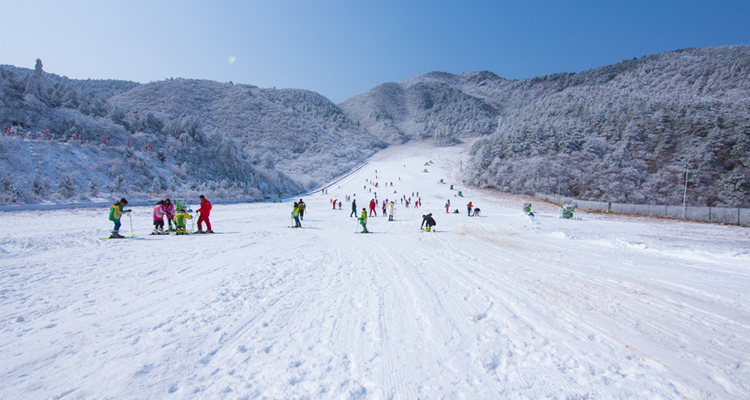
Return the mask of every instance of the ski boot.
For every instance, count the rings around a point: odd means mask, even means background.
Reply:
[[[122,238],[125,236],[120,235],[118,231],[113,230],[111,233],[110,238]]]

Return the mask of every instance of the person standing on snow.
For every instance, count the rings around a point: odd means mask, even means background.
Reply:
[[[299,218],[301,222],[303,220],[304,212],[306,208],[306,204],[304,203],[302,199],[300,199],[300,201],[298,202],[299,214]]]
[[[166,213],[164,208],[164,204],[165,204],[164,200],[160,200],[156,205],[153,210],[153,220],[154,230],[151,235],[160,235],[164,234],[164,222],[163,218]]]
[[[377,215],[377,213],[375,209],[376,208],[376,204],[374,199],[371,199],[371,200],[369,204],[370,211],[370,215],[371,217],[374,212],[376,217]]]
[[[299,217],[300,215],[298,202],[294,202],[293,207],[291,214],[295,222],[295,224],[294,228],[302,228]]]
[[[123,210],[123,207],[127,205],[128,201],[124,198],[122,198],[118,201],[117,201],[110,207],[109,220],[114,223],[114,227],[111,233],[110,238],[121,238],[125,237],[119,234],[119,230],[121,226],[120,220],[123,213],[129,213],[133,210]]]
[[[468,216],[471,216],[472,209],[473,207],[472,202],[470,202],[467,204]]]
[[[211,203],[202,195],[199,196],[200,202],[200,207],[196,212],[200,214],[197,221],[198,227],[198,231],[195,233],[213,233],[209,219],[210,212],[212,208]],[[204,232],[202,229],[202,224],[204,221],[206,224],[207,230]]]
[[[356,216],[357,208],[356,203],[356,199],[353,199],[352,202],[352,210],[350,214],[350,218],[353,216],[357,217]]]
[[[430,213],[426,215],[422,215],[423,218],[422,223],[420,226],[420,229],[423,229],[423,226],[425,226],[425,231],[427,232],[431,232],[432,228],[432,227],[436,226],[436,222],[435,221],[432,217],[432,213]]]
[[[172,204],[170,199],[168,198],[164,200],[164,204],[163,206],[169,227],[167,231],[172,231],[176,229],[176,223],[174,228],[173,229],[173,225],[175,214],[175,208],[174,204]]]
[[[392,201],[388,203],[387,209],[389,220],[389,221],[393,221],[395,208],[395,205],[393,201]]]
[[[358,219],[363,228],[363,229],[362,233],[369,233],[366,226],[368,217],[367,212],[365,208],[362,208],[361,216]]]

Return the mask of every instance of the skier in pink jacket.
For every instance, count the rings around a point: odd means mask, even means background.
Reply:
[[[165,202],[161,199],[154,208],[153,213],[153,218],[154,230],[151,235],[159,235],[164,234],[164,221],[163,219],[166,213],[164,206]]]

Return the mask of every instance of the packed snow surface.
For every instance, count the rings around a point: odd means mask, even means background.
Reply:
[[[66,399],[89,398],[313,399],[684,398],[750,398],[750,236],[746,228],[577,212],[574,220],[559,219],[557,207],[530,199],[463,187],[457,182],[469,151],[467,147],[437,148],[419,142],[378,152],[360,169],[321,192],[303,196],[308,206],[300,229],[288,229],[292,202],[214,206],[210,216],[215,235],[151,236],[151,209],[134,207],[131,224],[137,239],[101,240],[111,228],[106,208],[0,213],[0,397],[8,399]],[[406,196],[423,203],[419,210],[398,203],[393,223],[381,215],[368,220],[369,234],[361,234],[345,196],[354,194],[360,211],[377,192],[378,202]],[[421,215],[431,211],[437,222],[436,232],[420,232]],[[532,202],[536,217],[530,219],[520,211],[525,201]],[[467,217],[466,203],[482,208],[479,217]],[[121,233],[130,235],[131,221],[126,215]],[[445,214],[446,200],[460,212]],[[342,210],[333,209],[331,199],[343,201]]]

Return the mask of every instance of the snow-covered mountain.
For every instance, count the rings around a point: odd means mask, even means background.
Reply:
[[[518,193],[548,192],[585,199],[619,202],[681,204],[687,166],[689,204],[697,205],[750,207],[750,47],[744,46],[697,48],[654,55],[578,73],[563,73],[521,80],[507,80],[487,71],[456,75],[440,72],[421,74],[397,83],[385,83],[337,105],[317,93],[294,89],[276,90],[244,85],[197,80],[173,79],[141,85],[135,82],[72,80],[43,72],[40,61],[35,70],[0,65],[0,123],[15,134],[4,133],[0,145],[0,203],[37,202],[50,197],[63,199],[120,193],[140,196],[168,192],[186,196],[209,189],[214,197],[268,197],[316,187],[352,169],[381,148],[415,139],[428,139],[440,146],[455,144],[463,137],[484,137],[474,145],[465,178],[474,185]]]
[[[171,79],[166,81],[149,83],[112,97],[108,103],[116,108],[140,114],[152,113],[163,124],[162,131],[172,135],[173,126],[179,127],[185,119],[199,121],[204,130],[220,132],[236,141],[254,164],[266,159],[297,182],[309,188],[316,187],[350,170],[378,150],[384,148],[385,144],[360,127],[358,122],[347,118],[335,104],[320,94],[306,90],[290,89],[280,90],[202,80]]]
[[[689,164],[688,195],[691,205],[749,206],[750,184],[750,46],[731,46],[717,48],[696,48],[643,57],[578,73],[563,73],[521,80],[507,80],[487,71],[456,75],[440,72],[422,74],[397,83],[383,84],[339,104],[346,114],[389,143],[397,143],[416,138],[432,138],[439,144],[454,142],[459,137],[493,135],[476,142],[466,178],[473,184],[518,193],[548,192],[594,200],[645,203],[681,203],[684,183],[684,165],[673,161],[678,158]]]
[[[574,74],[559,74],[517,81],[509,81],[486,74],[468,93],[484,99],[501,111],[501,120],[496,133],[475,143],[469,178],[473,184],[519,193],[556,193],[591,200],[653,204],[680,204],[682,200],[685,177],[685,161],[688,167],[688,203],[695,205],[748,207],[750,186],[750,46],[732,46],[717,48],[698,48],[655,55]]]
[[[374,88],[365,93],[347,100],[340,104],[341,109],[351,118],[359,121],[372,133],[391,144],[399,144],[415,139],[433,139],[436,145],[450,145],[456,143],[459,137],[474,137],[492,133],[498,127],[497,110],[487,102],[468,93],[461,83],[461,77],[441,72],[432,72],[408,79],[398,83],[385,83]]]
[[[349,119],[328,99],[310,91],[261,89],[253,86],[194,80],[174,79],[142,85],[134,82],[73,80],[44,72],[39,59],[35,70],[0,65],[0,124],[4,129],[0,144],[0,203],[7,204],[52,201],[85,201],[113,197],[193,197],[204,192],[216,198],[258,199],[294,194],[316,186],[348,171],[385,145]]]

